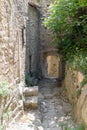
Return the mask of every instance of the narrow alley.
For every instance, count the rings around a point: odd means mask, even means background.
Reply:
[[[87,0],[0,0],[0,130],[87,130]]]

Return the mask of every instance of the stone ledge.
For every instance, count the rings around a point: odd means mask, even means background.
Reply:
[[[36,96],[32,96],[34,97],[25,97],[25,101],[23,102],[24,106],[24,110],[29,109],[37,109],[38,107],[38,97]]]
[[[35,87],[28,87],[24,88],[23,92],[24,96],[38,96],[38,86],[33,86]]]

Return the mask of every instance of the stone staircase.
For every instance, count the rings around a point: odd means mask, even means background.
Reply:
[[[35,87],[25,87],[23,90],[23,102],[24,110],[33,109],[37,109],[38,107],[38,86],[33,86]]]

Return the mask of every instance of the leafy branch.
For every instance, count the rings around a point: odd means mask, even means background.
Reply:
[[[86,62],[85,67],[83,63],[82,64],[83,60],[85,62],[86,57],[87,58],[87,24],[87,0],[54,0],[54,3],[50,5],[48,12],[49,12],[49,16],[44,20],[44,25],[53,32],[55,36],[54,39],[54,44],[58,49],[58,53],[62,54],[64,58],[64,60],[69,61],[67,62],[73,61],[71,62],[76,61],[76,64],[79,65],[77,61],[77,60],[80,56],[80,67],[78,67],[80,70],[84,72],[86,69],[87,64]],[[87,71],[86,72],[87,74]]]

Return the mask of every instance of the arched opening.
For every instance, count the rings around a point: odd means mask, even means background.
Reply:
[[[59,79],[60,77],[60,69],[59,71],[60,67],[60,59],[59,55],[55,52],[45,52],[43,58],[43,64],[42,68],[44,77],[47,78],[55,78]]]

